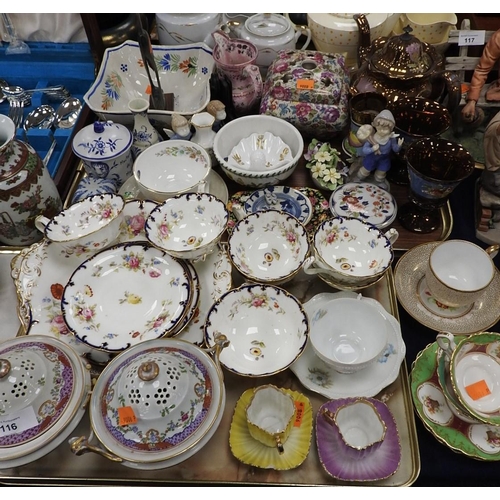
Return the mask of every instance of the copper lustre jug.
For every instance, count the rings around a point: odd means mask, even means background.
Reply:
[[[376,92],[384,95],[390,103],[399,98],[423,97],[446,104],[449,111],[453,114],[458,108],[460,101],[460,82],[457,76],[452,72],[445,70],[445,60],[435,49],[432,45],[421,41],[411,34],[412,28],[408,26],[404,28],[403,34],[390,37],[378,37],[370,44],[370,27],[364,14],[354,15],[360,34],[360,46],[358,52],[358,68],[351,76],[351,91],[352,95],[369,92]]]

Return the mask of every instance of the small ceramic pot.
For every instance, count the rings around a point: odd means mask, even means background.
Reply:
[[[61,247],[63,251],[70,255],[74,253],[93,253],[101,250],[115,241],[118,236],[125,202],[119,194],[103,194],[88,197],[70,206],[51,219],[39,215],[34,222],[36,226],[48,240]]]
[[[129,101],[128,106],[130,111],[134,117],[134,123],[132,132],[133,138],[131,149],[134,159],[138,157],[143,151],[152,145],[161,142],[161,137],[148,118],[148,110],[150,106],[149,101],[143,98],[134,98]]]
[[[103,122],[97,121],[92,125],[85,127],[76,134],[72,142],[73,153],[82,160],[87,174],[96,177],[115,180],[119,188],[132,174],[133,158],[131,150],[133,139],[131,131],[123,125],[111,122]]]
[[[288,394],[274,385],[268,384],[256,388],[246,409],[246,413],[247,423],[250,435],[256,440],[268,447],[276,448],[279,454],[283,454],[285,451],[284,445],[288,438],[293,427],[295,412],[295,406],[293,398]]]

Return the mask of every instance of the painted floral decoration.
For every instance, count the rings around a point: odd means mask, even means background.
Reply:
[[[306,166],[310,171],[313,179],[318,185],[318,187],[332,191],[345,182],[350,168],[340,159],[340,155],[337,149],[333,148],[328,142],[320,142],[315,139],[312,139],[304,156],[307,162]]]

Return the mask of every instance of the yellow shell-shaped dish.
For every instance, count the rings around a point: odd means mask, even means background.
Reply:
[[[284,453],[280,455],[276,447],[269,447],[262,444],[251,437],[246,420],[246,409],[254,393],[254,389],[248,389],[240,397],[235,407],[229,434],[229,442],[231,450],[234,456],[243,463],[260,468],[280,470],[287,470],[295,468],[302,464],[309,452],[313,426],[313,417],[311,404],[308,398],[298,392],[287,389],[282,390],[291,395],[297,407],[296,420],[288,438],[284,444]]]

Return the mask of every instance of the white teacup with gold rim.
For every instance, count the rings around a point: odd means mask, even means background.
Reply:
[[[454,307],[467,306],[480,299],[494,278],[496,271],[492,258],[497,254],[500,245],[493,245],[484,250],[477,245],[468,241],[455,239],[442,242],[431,251],[425,277],[426,283],[434,299],[447,306]]]
[[[110,245],[118,238],[125,202],[119,194],[106,193],[87,197],[65,209],[51,219],[39,215],[35,220],[35,225],[45,236],[48,240],[61,247],[61,250],[69,255],[76,254],[95,253]]]
[[[293,399],[290,394],[271,384],[267,384],[256,388],[252,397],[246,410],[247,423],[250,435],[256,440],[269,447],[276,447],[279,454],[284,454],[284,445],[289,436],[292,429],[295,415],[295,404]]]

